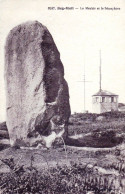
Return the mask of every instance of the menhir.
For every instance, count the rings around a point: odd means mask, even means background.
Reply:
[[[68,121],[70,114],[69,96],[68,87],[67,83],[64,78],[64,70],[63,65],[60,59],[60,54],[56,46],[52,37],[47,28],[37,21],[27,22],[23,24],[17,26],[11,30],[7,38],[5,48],[5,76],[6,88],[7,104],[6,108],[7,114],[7,127],[9,132],[10,142],[11,146],[19,145],[20,146],[31,146],[32,142],[41,141],[45,138],[48,142],[47,137],[53,140],[49,143],[49,147],[55,139],[57,137],[63,136],[64,140],[67,135],[68,125]]]

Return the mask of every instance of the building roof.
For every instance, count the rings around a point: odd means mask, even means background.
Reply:
[[[119,96],[115,94],[105,90],[101,90],[99,91],[95,94],[92,96]]]

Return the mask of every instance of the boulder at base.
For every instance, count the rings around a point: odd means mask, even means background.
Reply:
[[[34,22],[29,22],[19,25],[11,30],[7,38],[5,49],[5,77],[6,87],[7,105],[6,109],[7,113],[7,127],[9,132],[10,142],[12,146],[19,144],[23,146],[30,146],[32,142],[42,139],[47,139],[41,137],[48,137],[53,134],[53,137],[60,136],[59,133],[65,137],[66,137],[68,125],[68,121],[70,114],[69,96],[68,87],[67,83],[64,78],[64,70],[63,65],[60,59],[60,54],[56,46],[52,37],[47,28],[37,21],[32,21]]]

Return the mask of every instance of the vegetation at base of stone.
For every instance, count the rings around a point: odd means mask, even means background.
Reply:
[[[62,166],[56,165],[55,169],[54,167],[49,168],[49,171],[45,169],[45,170],[39,172],[32,166],[29,168],[24,169],[24,167],[20,166],[19,165],[19,170],[15,171],[14,168],[11,168],[11,173],[5,173],[7,174],[1,173],[0,176],[0,184],[1,194],[14,194],[19,193],[17,194],[28,193],[33,194],[37,193],[57,194],[61,193],[66,194],[71,194],[73,193],[82,194],[80,193],[87,194],[90,190],[92,194],[118,194],[123,188],[123,182],[125,178],[125,173],[123,170],[120,176],[108,175],[103,175],[98,172],[99,171],[94,171],[94,170],[93,166],[88,164],[84,165],[80,163],[78,164],[71,162],[70,165],[66,165]],[[13,163],[14,165],[14,161],[11,157],[11,159],[7,161],[7,160],[3,161],[3,162],[7,163],[8,166],[13,166],[9,164]],[[112,168],[114,168],[113,165]]]
[[[80,146],[93,147],[102,147],[100,148],[109,147],[113,147],[123,142],[125,142],[125,113],[123,112],[108,112],[100,114],[84,113],[76,113],[70,116],[69,123],[69,136],[81,134],[83,134],[83,137],[78,139],[67,138],[67,139],[65,143],[68,145],[82,147]],[[5,122],[0,124],[0,139],[5,139],[5,141],[8,137],[7,128],[6,129],[6,124]],[[0,143],[0,150],[2,150],[8,147],[8,145]]]
[[[0,151],[2,151],[4,149],[8,148],[10,146],[8,145],[0,144]]]

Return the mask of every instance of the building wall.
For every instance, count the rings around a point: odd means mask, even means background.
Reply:
[[[114,96],[104,96],[106,97],[102,96],[94,96],[93,99],[93,111],[94,113],[98,113],[98,114],[100,113],[112,111],[117,111],[118,109],[118,97],[116,96],[113,98],[112,97]],[[113,100],[113,103],[112,101]]]
[[[99,97],[96,96],[96,98],[94,95],[92,104],[93,108],[92,106],[93,110],[94,113],[98,113],[99,114],[101,110],[100,107],[100,103],[101,99],[99,95]],[[98,101],[97,99],[98,97]]]
[[[106,112],[113,111],[117,111],[118,109],[118,104],[116,102],[112,102],[106,103],[107,102],[103,103],[100,103],[100,109],[101,113]]]

